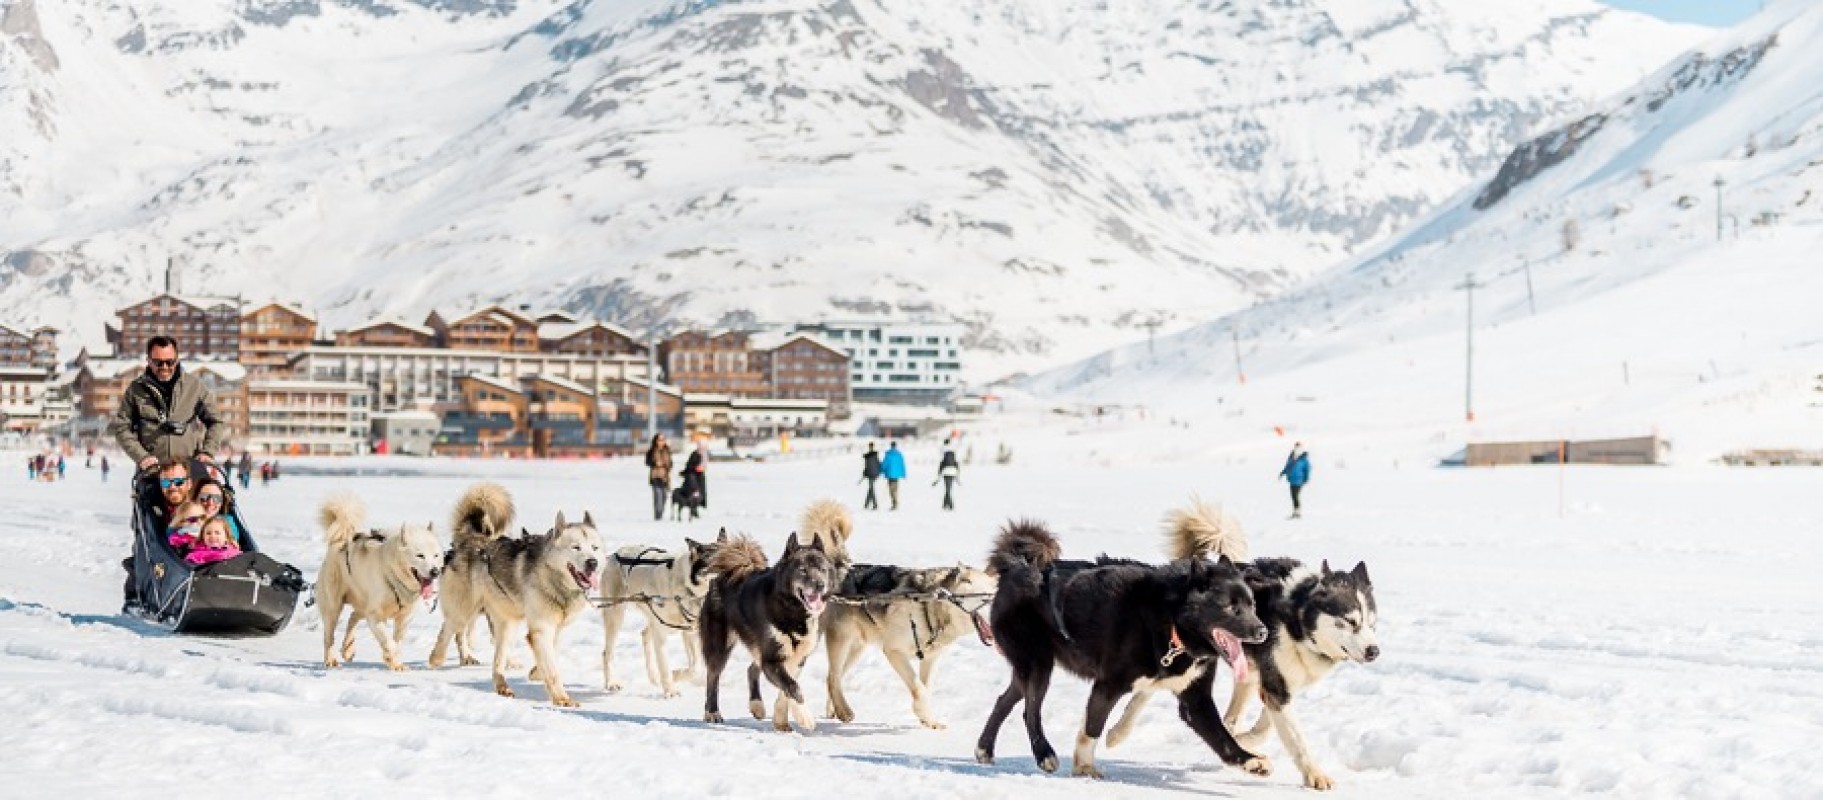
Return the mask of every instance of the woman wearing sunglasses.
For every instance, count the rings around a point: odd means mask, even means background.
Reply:
[[[210,517],[223,516],[227,524],[232,542],[238,546],[241,540],[241,533],[237,520],[231,511],[233,503],[226,492],[223,484],[210,480],[200,484],[197,491],[196,500]]]

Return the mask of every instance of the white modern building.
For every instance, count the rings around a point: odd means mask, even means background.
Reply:
[[[938,404],[962,387],[962,341],[966,328],[958,324],[885,324],[866,322],[828,321],[795,326],[793,332],[813,333],[848,354],[851,364],[851,391],[855,402],[876,402]]]
[[[591,356],[543,353],[525,353],[431,348],[314,346],[293,357],[292,374],[313,381],[361,383],[371,391],[373,411],[391,411],[459,401],[455,379],[468,375],[488,376],[516,383],[521,377],[540,376],[565,379],[593,388],[611,379],[644,378],[647,374],[647,359],[642,355]]]
[[[19,366],[15,367],[0,367],[0,417],[7,429],[20,430],[36,430],[46,422],[45,405],[52,376],[43,369],[37,367]]]
[[[329,455],[352,455],[366,452],[370,425],[369,387],[359,383],[294,380],[252,381],[248,386],[249,427],[247,449],[262,454]]]

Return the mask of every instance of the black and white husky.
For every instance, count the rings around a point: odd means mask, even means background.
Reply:
[[[1358,563],[1350,572],[1333,572],[1326,561],[1316,570],[1290,558],[1265,558],[1242,563],[1243,574],[1254,593],[1260,617],[1269,630],[1265,640],[1245,646],[1251,669],[1237,682],[1224,719],[1233,729],[1252,698],[1259,697],[1264,711],[1252,729],[1237,737],[1242,745],[1257,752],[1269,731],[1274,729],[1299,768],[1307,787],[1322,790],[1333,788],[1334,782],[1319,768],[1289,708],[1293,698],[1345,661],[1364,663],[1376,660],[1380,653],[1376,638],[1377,606],[1365,563]],[[1167,548],[1174,558],[1201,558],[1245,552],[1245,538],[1237,522],[1219,510],[1195,501],[1189,509],[1174,513],[1167,521]],[[1139,694],[1130,703],[1108,741],[1112,747],[1130,731],[1146,698]]]
[[[696,678],[700,654],[697,632],[698,620],[712,577],[709,561],[716,547],[728,540],[724,529],[715,541],[705,544],[686,538],[683,552],[673,552],[637,544],[619,549],[610,556],[602,574],[601,595],[608,602],[602,608],[604,643],[602,658],[604,687],[613,693],[625,687],[613,674],[612,651],[629,606],[638,608],[647,620],[641,637],[648,680],[662,688],[665,698],[678,697],[677,682]],[[686,667],[674,672],[668,666],[663,645],[673,631],[680,633],[686,651]]]
[[[699,626],[706,673],[705,721],[723,722],[719,704],[719,680],[736,643],[746,646],[753,660],[747,674],[751,711],[756,719],[764,719],[764,708],[760,693],[760,679],[763,674],[780,692],[772,715],[775,729],[789,732],[792,718],[806,731],[814,729],[816,721],[807,708],[798,676],[818,640],[819,619],[837,582],[837,571],[819,538],[801,546],[794,532],[776,564],[769,565],[759,545],[751,537],[738,536],[717,547],[709,565],[714,575]]]
[[[1179,697],[1179,715],[1225,762],[1257,775],[1270,773],[1268,761],[1243,748],[1224,724],[1210,694],[1217,660],[1226,661],[1239,673],[1246,668],[1242,643],[1263,640],[1267,632],[1255,614],[1252,594],[1236,568],[1226,560],[1184,559],[1160,566],[1104,559],[1098,562],[1060,562],[1057,539],[1037,523],[1017,522],[1002,529],[988,563],[999,582],[991,613],[992,632],[1012,670],[1012,682],[996,702],[977,743],[977,760],[991,764],[999,729],[1015,705],[1024,701],[1026,726],[1035,760],[1043,771],[1055,771],[1059,760],[1043,729],[1042,706],[1055,666],[1093,681],[1085,719],[1076,741],[1073,773],[1100,778],[1095,762],[1096,743],[1115,704],[1130,691],[1171,691]]]

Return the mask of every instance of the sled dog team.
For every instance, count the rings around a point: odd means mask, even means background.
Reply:
[[[1271,767],[1259,750],[1269,732],[1276,732],[1310,788],[1331,789],[1334,783],[1318,766],[1289,707],[1294,697],[1344,662],[1377,659],[1375,594],[1364,563],[1342,572],[1279,557],[1248,560],[1245,534],[1230,513],[1197,500],[1165,518],[1166,564],[1099,556],[1091,560],[1064,559],[1062,544],[1041,522],[1015,520],[1000,529],[983,570],[964,565],[923,569],[853,563],[846,548],[854,526],[846,509],[831,500],[812,503],[775,560],[746,535],[685,542],[681,550],[633,545],[609,552],[589,513],[571,522],[560,512],[548,532],[510,534],[516,512],[505,488],[485,482],[465,492],[451,517],[452,545],[444,551],[431,523],[368,530],[362,503],[347,494],[329,499],[320,512],[328,547],[315,589],[323,617],[324,665],[332,668],[353,657],[355,625],[366,620],[390,669],[405,670],[398,651],[406,625],[419,606],[438,602],[444,619],[428,664],[443,667],[453,641],[460,666],[480,665],[472,649],[475,624],[484,616],[491,632],[493,688],[509,698],[509,654],[522,626],[535,663],[532,672],[556,706],[576,707],[558,672],[559,637],[582,613],[599,607],[604,628],[603,681],[608,692],[622,690],[611,655],[629,606],[644,615],[643,646],[646,678],[671,698],[704,667],[706,721],[722,722],[721,676],[737,646],[750,656],[746,676],[750,714],[766,719],[761,678],[777,691],[770,716],[777,731],[816,727],[798,676],[820,641],[828,659],[826,716],[848,723],[856,718],[841,684],[866,647],[878,648],[907,687],[915,715],[924,727],[943,728],[929,706],[936,664],[947,648],[972,632],[1006,658],[1012,678],[989,712],[977,744],[976,760],[992,764],[1000,728],[1019,705],[1034,759],[1048,773],[1060,765],[1041,723],[1044,699],[1056,667],[1092,683],[1086,713],[1072,751],[1072,773],[1098,778],[1097,745],[1117,746],[1130,734],[1151,695],[1168,691],[1177,698],[1178,716],[1224,762],[1263,777]],[[1233,692],[1223,713],[1212,696],[1218,664],[1233,670]],[[682,637],[687,663],[672,670],[664,643],[675,632]],[[1237,733],[1243,712],[1256,697],[1264,709],[1250,729]],[[351,609],[339,650],[334,638],[343,607]],[[1122,697],[1131,697],[1110,730],[1107,725]]]

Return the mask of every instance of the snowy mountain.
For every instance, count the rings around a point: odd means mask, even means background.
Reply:
[[[1144,346],[1123,348],[1039,377],[1031,388],[1074,397],[1183,405],[1224,403],[1242,431],[1287,427],[1299,435],[1385,444],[1400,437],[1431,453],[1467,435],[1586,436],[1664,432],[1691,458],[1751,445],[1823,444],[1823,318],[1816,313],[1823,281],[1813,262],[1823,237],[1823,75],[1823,5],[1794,2],[1776,5],[1569,123],[1517,147],[1492,179],[1465,191],[1413,229],[1284,297],[1165,339],[1150,356]],[[1468,425],[1467,299],[1462,285],[1474,279],[1473,423]],[[1237,343],[1247,383],[1237,381]]]
[[[1573,117],[1690,43],[1693,31],[1602,8],[1591,1],[1299,0],[953,3],[478,0],[197,0],[150,2],[4,0],[0,15],[0,318],[61,325],[93,344],[111,310],[162,286],[166,259],[180,263],[182,289],[297,300],[322,312],[328,325],[492,300],[559,305],[637,326],[665,317],[706,325],[878,314],[965,322],[984,357],[971,363],[979,377],[1056,362],[1135,337],[1143,324],[1178,325],[1270,297],[1322,265],[1376,243],[1482,174],[1544,122]]]

